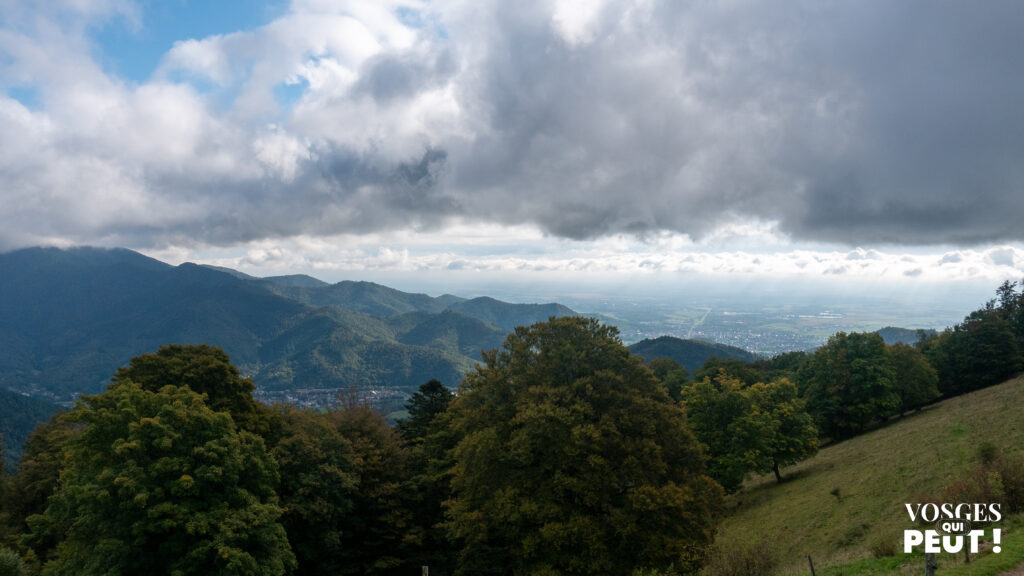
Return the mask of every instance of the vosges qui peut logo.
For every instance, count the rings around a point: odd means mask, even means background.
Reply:
[[[971,553],[977,553],[980,541],[990,535],[993,544],[992,553],[1001,552],[1001,529],[997,528],[985,529],[982,525],[998,522],[1002,519],[1000,503],[940,503],[905,503],[911,522],[934,524],[933,530],[904,530],[904,553],[912,553],[917,547],[922,546],[925,553],[937,553],[941,552],[958,553],[967,545]]]

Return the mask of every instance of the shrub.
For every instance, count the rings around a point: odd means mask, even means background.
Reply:
[[[1001,453],[996,449],[983,445],[979,449],[980,464],[967,472],[958,480],[944,489],[938,502],[971,502],[1000,503],[1003,515],[1013,514],[1024,510],[1024,455],[1018,453],[1007,455]]]

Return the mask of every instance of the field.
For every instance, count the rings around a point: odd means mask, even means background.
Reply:
[[[813,559],[817,575],[890,574],[923,574],[923,556],[903,554],[903,530],[919,528],[910,522],[904,504],[939,494],[943,488],[961,479],[968,469],[978,464],[978,447],[988,441],[1007,454],[1024,450],[1024,377],[1000,385],[942,402],[857,438],[823,448],[814,458],[782,471],[786,481],[779,485],[769,476],[749,480],[742,491],[730,498],[730,515],[724,520],[716,540],[725,551],[732,547],[749,548],[761,543],[777,557],[784,574],[810,574],[807,555]],[[1002,553],[992,555],[986,548],[965,567],[962,555],[939,554],[939,574],[986,575],[1002,574],[1024,562],[1024,518],[1011,517],[994,526],[1003,528]]]

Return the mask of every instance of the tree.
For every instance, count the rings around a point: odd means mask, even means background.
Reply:
[[[81,433],[68,441],[66,465],[61,482],[44,515],[29,519],[34,531],[61,535],[55,558],[45,565],[43,574],[243,574],[280,575],[295,566],[283,527],[277,522],[282,513],[276,501],[277,468],[258,437],[237,429],[228,414],[213,412],[198,394],[184,387],[166,386],[155,392],[147,390],[123,377],[104,393],[81,398],[67,419],[82,426]]]
[[[348,564],[350,550],[359,547],[357,535],[349,533],[352,512],[357,494],[359,480],[355,455],[350,442],[340,433],[329,414],[283,407],[277,409],[281,424],[280,436],[271,452],[280,469],[280,483],[277,491],[284,511],[281,520],[298,563],[296,574],[306,576],[332,576],[343,573]]]
[[[396,430],[387,424],[383,416],[366,405],[357,405],[327,413],[332,425],[350,444],[353,452],[354,472],[357,484],[352,496],[352,511],[345,516],[342,527],[342,556],[337,574],[404,574],[411,570],[411,553],[423,539],[422,530],[413,522],[408,503],[410,495],[404,491],[408,474],[408,455]]]
[[[736,378],[720,370],[713,378],[707,377],[682,390],[682,394],[688,422],[696,437],[706,448],[709,456],[708,473],[729,492],[733,492],[739,488],[748,472],[753,468],[749,454],[760,440],[758,435],[760,431],[744,425],[743,418],[749,415],[751,410],[750,399],[744,392],[743,384]]]
[[[588,318],[564,317],[518,329],[506,339],[502,349],[484,353],[484,363],[466,376],[448,412],[452,428],[461,438],[455,450],[449,513],[451,533],[462,543],[458,574],[627,574],[637,568],[666,568],[705,548],[712,539],[722,500],[721,488],[704,474],[704,456],[686,424],[683,409],[671,400],[649,370],[620,343],[615,329]]]
[[[450,498],[450,478],[448,472],[452,464],[448,454],[454,446],[453,435],[447,427],[446,412],[455,395],[437,380],[431,380],[421,386],[405,405],[409,418],[399,422],[397,427],[408,450],[408,477],[402,492],[406,496],[416,534],[421,536],[411,551],[417,565],[425,565],[442,574],[449,574],[454,566],[455,552],[445,526],[444,508],[443,503]]]
[[[898,411],[901,418],[908,410],[919,409],[925,404],[935,399],[940,395],[938,387],[938,374],[922,353],[918,349],[905,344],[899,343],[886,348],[890,363],[894,371],[896,392],[899,397],[899,406]]]
[[[981,309],[973,312],[965,318],[963,322],[938,337],[923,344],[922,349],[931,364],[938,373],[939,387],[944,396],[950,397],[1002,382],[1019,372],[1022,366],[1022,356],[1009,322],[995,309]]]
[[[764,383],[756,383],[746,391],[751,401],[751,412],[742,419],[744,428],[753,432],[742,435],[748,437],[753,436],[757,440],[748,448],[747,459],[755,470],[761,473],[773,472],[778,482],[782,481],[780,469],[806,459],[818,451],[818,432],[810,415],[806,412],[804,401],[798,396],[797,387],[786,378]]]
[[[237,368],[231,363],[228,355],[221,348],[205,345],[182,345],[173,344],[160,347],[155,354],[142,354],[131,359],[128,367],[119,368],[113,378],[114,383],[128,378],[144,389],[155,392],[168,385],[189,387],[193,391],[206,397],[207,404],[215,411],[229,413],[240,428],[247,431],[259,433],[261,410],[253,397],[254,385],[251,379],[241,377]]]
[[[438,380],[432,379],[420,386],[417,392],[413,394],[405,406],[409,416],[397,424],[398,431],[406,442],[411,444],[420,443],[427,435],[431,424],[436,416],[446,411],[448,406],[455,395]]]
[[[808,411],[813,415],[820,430],[834,439],[844,439],[860,433],[871,422],[884,419],[894,412],[899,402],[894,386],[894,374],[885,351],[885,344],[877,333],[848,333],[840,332],[830,337],[826,345],[818,349],[803,368],[800,377],[805,383]]]

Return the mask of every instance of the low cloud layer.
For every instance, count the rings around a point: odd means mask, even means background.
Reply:
[[[0,248],[43,243],[115,244],[135,247],[232,246],[272,239],[370,234],[385,231],[437,232],[461,221],[535,228],[555,238],[592,239],[622,234],[643,238],[667,232],[701,241],[736,226],[768,227],[795,241],[828,242],[854,246],[979,244],[1024,241],[1024,114],[1024,79],[1015,60],[1024,49],[1024,8],[1014,3],[961,4],[803,1],[779,6],[761,2],[685,3],[652,0],[550,1],[335,2],[300,0],[263,27],[202,38],[180,38],[146,79],[120,78],[107,69],[102,34],[115,26],[147,34],[146,5],[125,1],[9,2],[0,7]],[[867,252],[834,268],[838,274],[872,260]],[[991,253],[993,266],[1014,266],[1016,253]],[[900,269],[906,276],[927,275],[929,268],[912,265]]]

